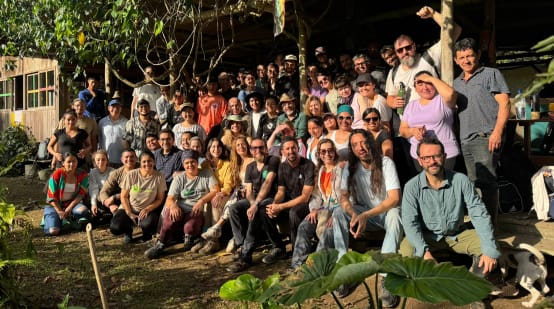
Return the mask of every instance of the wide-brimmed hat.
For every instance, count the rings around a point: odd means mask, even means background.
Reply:
[[[286,102],[295,101],[296,99],[297,98],[288,95],[288,93],[283,93],[280,98],[279,101],[279,103]]]
[[[249,104],[250,98],[254,97],[258,99],[261,105],[261,103],[263,103],[264,98],[262,94],[258,92],[255,91],[250,93],[245,97],[245,100],[246,104]]]
[[[242,129],[245,130],[246,130],[248,124],[246,120],[242,119],[242,117],[238,115],[230,115],[226,117],[226,126],[229,130],[233,122],[238,122],[242,123]]]
[[[286,55],[284,59],[284,61],[293,61],[298,62],[298,58],[294,55],[291,54],[287,55]]]

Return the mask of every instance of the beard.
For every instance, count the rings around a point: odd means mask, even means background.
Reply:
[[[409,57],[403,58],[401,60],[401,64],[411,68],[412,67],[414,66],[415,62],[415,57],[413,56],[407,56]]]

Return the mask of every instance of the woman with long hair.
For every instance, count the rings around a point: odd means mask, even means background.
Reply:
[[[352,131],[352,127],[354,112],[351,106],[347,105],[341,105],[338,109],[337,120],[338,118],[338,130],[331,132],[326,137],[330,139],[335,143],[340,160],[343,161],[348,160],[350,155],[349,148],[349,138]]]
[[[308,139],[306,143],[306,158],[310,160],[317,165],[318,161],[317,154],[317,147],[320,140],[326,133],[326,130],[324,126],[323,120],[319,117],[312,117],[308,119],[307,125],[308,131],[310,137]]]
[[[91,170],[89,174],[89,194],[90,198],[92,215],[97,218],[99,218],[104,214],[110,215],[115,212],[118,208],[109,209],[104,206],[99,202],[98,197],[103,185],[107,180],[109,175],[115,169],[109,166],[108,153],[102,149],[95,152],[92,156],[93,162],[96,167]]]
[[[392,159],[393,159],[393,143],[392,138],[388,130],[384,128],[381,124],[381,116],[379,111],[375,108],[367,108],[363,113],[362,118],[364,122],[364,129],[371,133],[373,137],[377,143],[381,148],[382,154]]]
[[[390,122],[392,115],[392,111],[386,103],[386,98],[381,95],[376,91],[377,83],[371,75],[366,74],[357,79],[357,91],[352,101],[352,107],[354,111],[354,120],[352,126],[355,129],[363,128],[364,124],[363,125],[362,113],[368,108],[374,108],[380,111],[381,118],[381,124],[388,129],[390,129]]]
[[[323,105],[319,97],[311,95],[306,99],[304,106],[304,113],[305,113],[307,117],[322,117],[323,115]]]
[[[321,248],[330,247],[329,241],[323,239],[325,229],[331,226],[332,222],[331,216],[334,209],[340,206],[340,188],[342,173],[342,169],[338,164],[338,155],[335,144],[332,140],[324,138],[319,141],[317,147],[317,176],[314,189],[309,204],[310,212],[306,217],[299,227],[296,241],[294,245],[293,256],[290,270],[296,270],[306,259],[312,248],[311,238],[315,236],[321,241]]]
[[[77,155],[70,153],[64,153],[62,160],[63,164],[60,168],[56,169],[49,179],[47,189],[47,201],[48,205],[44,208],[43,224],[45,235],[54,236],[58,235],[65,224],[81,228],[89,222],[90,211],[82,202],[88,191],[89,180],[88,173],[78,167]]]
[[[230,157],[230,166],[232,171],[235,171],[234,176],[235,189],[231,198],[227,200],[223,210],[223,214],[220,219],[205,232],[201,236],[205,243],[200,243],[191,250],[196,251],[202,254],[209,254],[214,252],[218,246],[217,242],[221,235],[222,228],[229,218],[229,207],[239,200],[245,198],[244,182],[246,173],[246,167],[255,160],[250,152],[250,148],[247,136],[239,136],[233,142]],[[227,250],[232,251],[235,243],[230,241]]]
[[[47,149],[57,163],[56,166],[61,167],[64,160],[63,155],[65,153],[74,153],[78,161],[79,167],[84,167],[86,157],[91,151],[91,138],[85,130],[81,129],[77,126],[78,116],[74,110],[67,110],[63,116],[63,122],[64,128],[56,130],[51,137]]]
[[[141,153],[139,158],[140,168],[129,171],[124,177],[121,186],[121,208],[115,212],[110,225],[110,231],[115,235],[124,235],[124,243],[127,244],[133,242],[133,228],[135,225],[140,227],[143,233],[142,240],[147,241],[151,239],[157,228],[159,216],[167,188],[164,174],[155,169],[155,157],[150,151],[146,150]]]

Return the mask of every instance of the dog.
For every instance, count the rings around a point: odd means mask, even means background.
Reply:
[[[521,243],[516,248],[505,248],[501,250],[502,254],[498,263],[504,281],[508,275],[510,268],[515,269],[516,273],[514,281],[531,294],[531,300],[522,302],[523,307],[532,308],[540,296],[547,294],[550,290],[546,283],[547,272],[547,268],[544,256],[537,248],[525,243]],[[534,285],[537,281],[541,288],[540,292]],[[514,296],[517,295],[517,291]]]

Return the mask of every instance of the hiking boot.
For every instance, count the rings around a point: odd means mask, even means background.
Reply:
[[[218,240],[208,240],[205,246],[200,249],[199,252],[199,253],[204,255],[211,254],[219,250],[219,244]]]
[[[207,229],[207,231],[201,234],[201,237],[206,240],[218,239],[221,235],[221,227],[218,225],[214,225]]]
[[[234,238],[231,238],[228,243],[225,250],[227,254],[228,253],[233,253],[237,248],[236,244],[234,240]]]
[[[227,271],[235,273],[244,271],[245,270],[250,267],[251,267],[251,263],[248,262],[242,259],[240,259],[234,263],[227,268]]]
[[[145,256],[150,259],[156,259],[160,257],[162,255],[164,247],[165,247],[164,244],[159,241],[157,241],[157,243],[152,247],[145,251]]]
[[[131,244],[133,242],[133,238],[131,234],[124,234],[123,243],[123,244],[128,245],[126,244]]]
[[[206,241],[204,239],[200,239],[191,249],[190,251],[193,253],[197,253],[206,245]]]
[[[380,298],[382,302],[382,307],[385,308],[392,308],[397,307],[400,301],[400,297],[396,295],[391,294],[386,288],[384,282],[385,284],[385,278],[381,276],[381,293]]]
[[[285,259],[287,257],[286,252],[284,249],[278,248],[272,248],[268,254],[262,259],[262,262],[266,264],[272,264],[281,259]]]
[[[334,291],[337,297],[342,298],[344,298],[351,294],[356,288],[359,284],[360,283],[353,283],[351,284],[343,284],[341,285]]]
[[[190,251],[194,245],[194,237],[191,235],[187,235],[187,233],[184,237],[184,248],[183,248],[185,252],[188,251]]]

